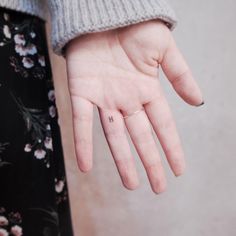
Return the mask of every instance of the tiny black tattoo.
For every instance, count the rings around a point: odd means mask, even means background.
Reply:
[[[113,122],[114,122],[114,120],[112,116],[109,116],[108,118],[110,123]]]

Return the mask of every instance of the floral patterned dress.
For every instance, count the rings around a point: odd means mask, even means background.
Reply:
[[[66,184],[63,156],[57,112],[53,87],[51,68],[48,52],[45,28],[45,22],[38,17],[4,8],[0,8],[0,236],[12,235],[17,236],[55,236],[73,236],[70,214],[68,195]]]

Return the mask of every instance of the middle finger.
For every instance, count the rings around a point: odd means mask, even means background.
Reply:
[[[137,173],[133,156],[132,155],[128,141],[125,131],[125,127],[123,118],[120,112],[115,110],[107,110],[98,108],[102,126],[104,131],[105,135],[107,141],[113,157],[119,173],[124,186],[131,190],[137,188],[139,182]]]

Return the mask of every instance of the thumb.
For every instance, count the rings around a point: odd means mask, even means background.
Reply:
[[[202,94],[196,82],[193,77],[191,72],[188,66],[181,53],[177,47],[173,37],[170,34],[170,41],[167,49],[163,57],[161,64],[163,70],[168,79],[171,83],[175,90],[183,100],[184,100],[191,105],[193,105],[198,106],[203,104],[204,102],[202,96]]]

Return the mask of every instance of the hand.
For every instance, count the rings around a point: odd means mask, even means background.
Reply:
[[[133,158],[126,135],[126,128],[141,159],[153,191],[158,194],[166,189],[166,180],[159,153],[153,136],[152,127],[157,135],[172,170],[176,176],[181,175],[185,168],[184,155],[171,112],[158,79],[159,64],[177,93],[188,103],[192,105],[200,105],[203,101],[201,93],[185,61],[177,48],[171,33],[164,23],[158,20],[152,20],[130,26],[98,33],[93,33],[78,37],[69,42],[66,49],[66,58],[69,90],[71,97],[73,116],[74,136],[78,165],[81,171],[86,172],[92,168],[92,149],[93,103],[97,106],[106,138],[124,186],[129,189],[134,189],[139,185],[139,181]],[[145,109],[124,119],[123,117],[141,109]]]

